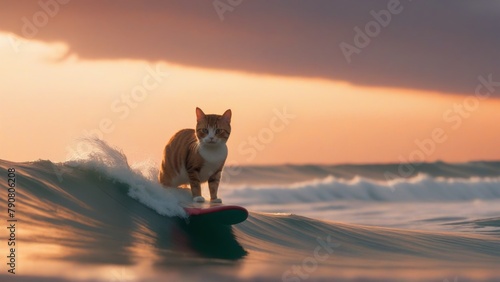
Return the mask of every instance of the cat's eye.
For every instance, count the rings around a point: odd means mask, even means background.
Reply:
[[[204,128],[199,130],[200,131],[204,134],[208,134],[208,129],[207,128]]]
[[[216,128],[215,133],[218,134],[222,133],[222,130],[221,129],[217,129]]]

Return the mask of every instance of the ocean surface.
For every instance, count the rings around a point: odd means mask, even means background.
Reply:
[[[131,165],[120,150],[95,140],[93,153],[86,157],[61,163],[54,163],[48,160],[18,163],[0,159],[0,203],[4,227],[0,233],[1,268],[0,281],[292,281],[500,281],[500,162],[491,162],[358,165],[298,165],[227,167],[219,191],[224,203],[242,205],[251,212],[246,222],[231,227],[190,224],[181,206],[190,200],[189,192],[184,189],[164,189],[157,182],[157,164],[147,161]],[[9,168],[15,168],[16,189],[15,202],[15,274],[8,273],[9,238],[7,178]],[[205,183],[203,192],[207,196],[208,190]]]

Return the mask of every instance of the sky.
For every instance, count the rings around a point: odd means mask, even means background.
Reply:
[[[86,152],[88,148],[78,139],[84,136],[96,136],[123,150],[131,163],[150,159],[159,164],[164,145],[177,130],[195,127],[195,108],[200,107],[207,113],[223,113],[227,108],[233,111],[232,134],[229,140],[228,164],[317,164],[437,161],[457,162],[500,159],[498,122],[500,117],[500,37],[495,35],[500,28],[500,1],[251,1],[132,1],[32,0],[26,1],[0,1],[0,158],[12,161],[30,161],[40,159],[63,161],[73,154]]]

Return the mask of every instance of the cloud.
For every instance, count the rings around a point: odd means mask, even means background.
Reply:
[[[500,27],[500,3],[496,1],[460,1],[454,0],[432,1],[401,1],[399,14],[391,14],[391,20],[385,27],[379,24],[379,31],[364,48],[355,45],[356,26],[364,31],[366,25],[374,20],[373,11],[387,10],[391,0],[331,1],[309,1],[219,0],[224,3],[239,3],[224,13],[222,21],[212,1],[158,0],[137,1],[99,0],[75,0],[55,6],[56,0],[22,1],[2,1],[0,12],[0,30],[43,41],[63,41],[69,46],[69,52],[85,59],[132,59],[156,61],[160,60],[190,66],[289,76],[315,77],[344,81],[360,85],[397,87],[465,94],[473,93],[479,76],[491,74],[500,82],[500,37],[496,36]],[[349,64],[339,45],[343,42],[359,49],[351,55]],[[48,15],[46,24],[38,26],[44,19],[40,12]],[[50,7],[43,10],[40,4]],[[26,26],[33,24],[34,29]]]

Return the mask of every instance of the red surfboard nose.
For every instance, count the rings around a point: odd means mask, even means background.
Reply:
[[[226,225],[231,225],[236,224],[242,222],[247,219],[248,215],[248,211],[244,208],[240,206],[230,205],[206,205],[202,204],[198,206],[185,207],[184,209],[187,213],[192,221],[201,221],[205,223],[221,224]]]

